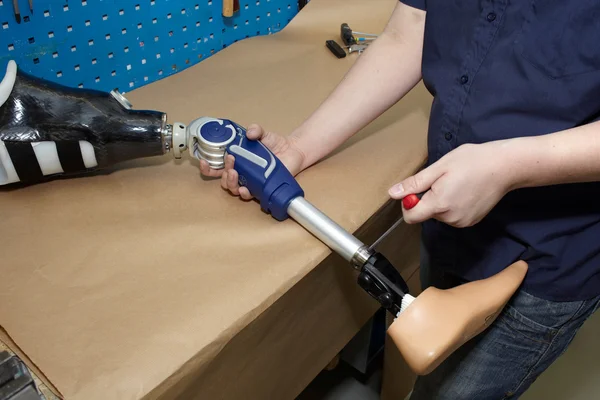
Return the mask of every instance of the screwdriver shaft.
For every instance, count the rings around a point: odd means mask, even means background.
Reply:
[[[369,246],[368,250],[369,252],[376,248],[389,234],[403,222],[404,218],[402,217],[401,217],[386,231],[370,246]]]

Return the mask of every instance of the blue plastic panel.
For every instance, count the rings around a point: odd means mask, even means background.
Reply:
[[[33,0],[33,13],[30,13],[28,0],[18,0],[21,16],[21,24],[16,23],[12,0],[0,0],[0,78],[9,59],[14,59],[22,70],[43,78],[73,87],[82,87],[108,91],[117,88],[123,93],[178,72],[207,58],[234,42],[248,37],[271,34],[283,29],[298,12],[298,0],[240,0],[240,11],[229,18],[222,16],[222,0]]]

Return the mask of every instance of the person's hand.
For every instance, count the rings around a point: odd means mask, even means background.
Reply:
[[[292,137],[285,137],[272,132],[267,132],[259,125],[253,124],[248,127],[247,132],[247,137],[251,140],[259,140],[276,155],[285,166],[294,176],[301,172],[304,161],[304,155],[298,148]],[[217,170],[210,168],[209,164],[203,160],[200,161],[200,167],[202,175],[213,177],[221,177],[221,186],[235,195],[239,195],[242,199],[249,200],[253,197],[246,187],[240,187],[238,181],[239,176],[237,172],[234,168],[235,158],[231,155],[227,155],[225,159],[225,165],[224,169]]]
[[[507,193],[512,189],[514,168],[510,160],[510,146],[506,146],[508,141],[499,141],[475,145],[471,144],[463,145],[452,151],[430,166],[390,188],[389,193],[393,199],[402,199],[410,194],[424,193],[419,203],[410,210],[403,210],[404,218],[407,223],[418,223],[432,218],[456,227],[469,227],[481,221],[500,200]]]

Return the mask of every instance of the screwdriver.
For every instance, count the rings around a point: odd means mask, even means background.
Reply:
[[[377,239],[374,243],[369,246],[368,251],[370,252],[376,248],[382,241],[404,221],[404,217],[400,217],[394,224]],[[402,202],[405,209],[409,210],[413,208],[417,205],[421,198],[423,194],[411,194],[403,198]]]
[[[14,14],[15,18],[17,23],[20,24],[21,20],[21,16],[19,8],[18,0],[13,0]]]

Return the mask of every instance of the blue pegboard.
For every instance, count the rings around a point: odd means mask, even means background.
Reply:
[[[34,75],[69,86],[109,91],[116,88],[125,92],[171,75],[189,67],[207,58],[233,43],[248,37],[271,34],[283,29],[298,12],[298,0],[240,0],[240,10],[231,17],[222,17],[222,0],[33,0],[33,13],[30,13],[28,0],[18,0],[21,17],[20,24],[15,21],[13,0],[0,0],[0,78],[9,59],[14,59],[21,69]]]

